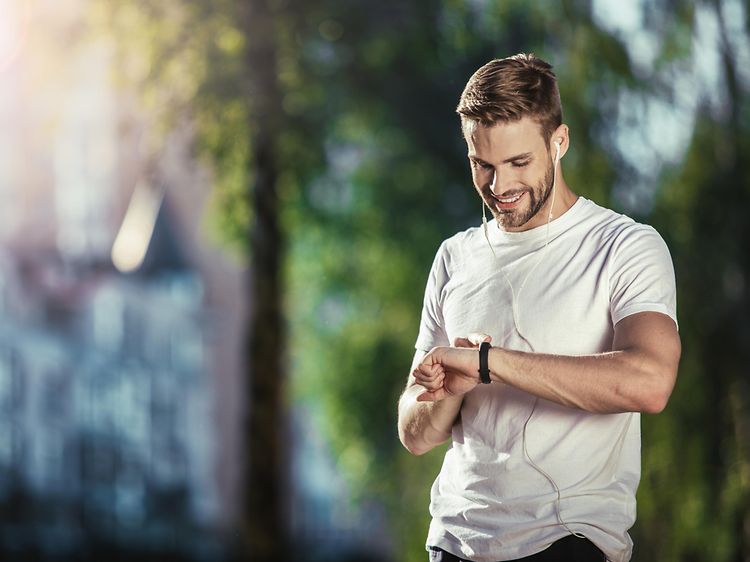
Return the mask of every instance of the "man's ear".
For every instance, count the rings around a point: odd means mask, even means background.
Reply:
[[[556,156],[556,160],[561,159],[566,153],[569,147],[569,127],[565,124],[561,124],[552,134],[550,140],[550,149],[551,153],[557,155],[559,145],[559,156]]]

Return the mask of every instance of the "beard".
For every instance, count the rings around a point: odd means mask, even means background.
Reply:
[[[504,228],[518,228],[529,222],[532,218],[538,214],[549,198],[553,188],[554,168],[551,161],[544,178],[535,188],[525,184],[519,193],[525,191],[528,195],[529,203],[527,209],[509,209],[505,210],[497,208],[495,204],[489,204],[488,206],[497,223]],[[492,196],[488,194],[485,200],[493,201]]]

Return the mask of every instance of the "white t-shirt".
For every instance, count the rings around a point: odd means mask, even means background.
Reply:
[[[432,517],[427,544],[477,562],[509,560],[537,553],[569,533],[558,517],[557,488],[560,494],[559,517],[570,530],[583,534],[616,562],[629,561],[633,546],[627,531],[635,521],[635,495],[640,476],[640,420],[639,413],[593,414],[553,403],[503,384],[479,385],[465,396],[441,470],[432,487],[430,510]],[[429,276],[416,348],[425,351],[476,331],[492,335],[492,344],[509,349],[568,355],[590,354],[611,351],[614,325],[626,316],[645,311],[664,313],[677,322],[674,272],[668,249],[656,230],[580,197],[567,212],[549,224],[523,232],[505,232],[490,221],[488,231],[496,256],[492,252],[481,228],[471,228],[452,237],[440,245]],[[517,315],[512,314],[514,292]]]

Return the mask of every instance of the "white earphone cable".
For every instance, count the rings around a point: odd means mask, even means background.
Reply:
[[[482,211],[483,229],[485,237],[494,257],[497,258],[494,248],[489,238],[488,231],[486,215],[486,206],[483,200],[482,202]]]

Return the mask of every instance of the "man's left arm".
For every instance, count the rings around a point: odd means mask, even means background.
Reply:
[[[624,318],[614,326],[613,351],[598,354],[573,356],[520,352],[493,346],[489,353],[489,368],[492,381],[504,383],[553,402],[595,413],[641,412],[658,413],[664,409],[674,387],[681,350],[680,338],[674,321],[667,315],[655,312],[640,312]],[[478,381],[478,352],[472,349],[441,347],[433,350],[423,359],[423,364],[442,363],[446,368],[446,372]],[[418,383],[428,390],[417,399],[422,400],[440,400],[444,395],[444,378],[435,378],[434,369],[416,369],[415,374]]]

